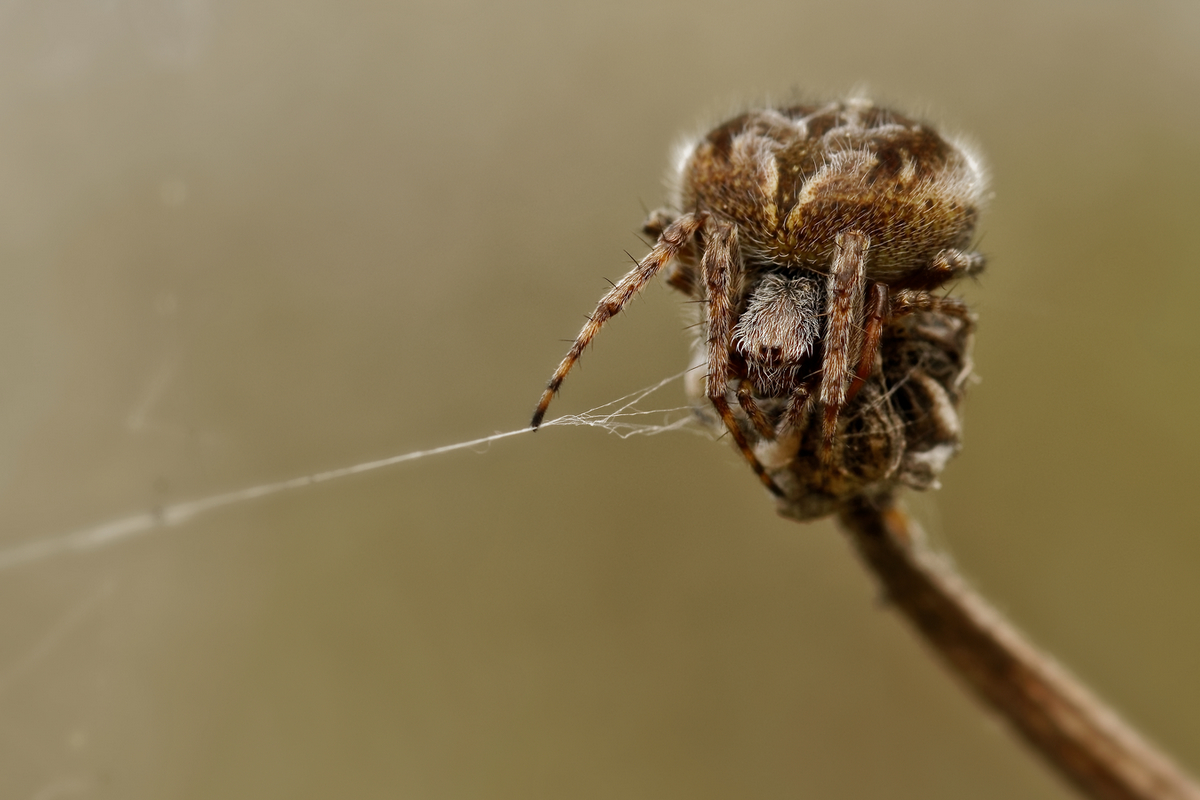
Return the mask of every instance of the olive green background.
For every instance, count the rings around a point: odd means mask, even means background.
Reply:
[[[1187,766],[1200,770],[1200,541],[1197,523],[1200,253],[1200,6],[1193,2],[1023,2],[461,3],[10,0],[0,3],[0,550],[191,498],[520,428],[583,317],[643,246],[635,235],[645,209],[659,204],[670,144],[746,102],[867,90],[874,97],[968,133],[989,160],[995,195],[980,231],[990,268],[979,284],[960,287],[981,316],[964,452],[947,470],[941,492],[909,499],[935,537],[998,605]],[[591,428],[554,428],[218,511],[156,534],[0,572],[0,796],[7,798],[1063,798],[1073,796],[961,690],[886,608],[834,525],[784,522],[729,444],[682,432],[623,440]],[[581,412],[680,371],[688,355],[679,297],[657,283],[602,335],[550,413]],[[642,406],[680,406],[676,383]]]

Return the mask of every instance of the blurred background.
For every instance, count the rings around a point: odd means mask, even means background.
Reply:
[[[0,0],[0,552],[175,502],[520,428],[586,312],[644,248],[636,235],[645,211],[661,203],[669,146],[747,102],[840,95],[855,89],[969,135],[989,159],[995,197],[980,229],[990,271],[962,290],[981,316],[964,452],[946,471],[941,491],[908,499],[933,535],[992,600],[1185,765],[1200,770],[1200,545],[1195,517],[1200,271],[1200,6],[1193,2],[778,2],[428,3],[190,0]],[[784,522],[730,444],[683,432],[623,440],[592,428],[551,429],[213,512],[163,532],[0,571],[0,796],[7,798],[1065,798],[1073,795],[942,671],[885,605],[834,525]],[[658,283],[603,332],[550,414],[588,410],[682,370],[689,350],[678,296]],[[682,405],[678,382],[642,403],[648,409]]]

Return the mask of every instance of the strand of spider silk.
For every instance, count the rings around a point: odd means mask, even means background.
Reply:
[[[533,432],[527,427],[454,444],[403,454],[294,478],[235,490],[195,500],[177,503],[60,535],[40,538],[0,551],[0,572],[70,553],[86,553],[138,536],[178,526],[213,510],[384,468],[405,462],[459,450],[478,447],[498,440]],[[605,428],[625,438],[636,433],[648,435],[680,427],[680,421],[663,426],[616,423],[614,419],[659,413],[663,411],[628,411],[631,405],[670,382],[681,377],[682,372],[653,386],[603,405],[583,414],[560,417],[545,422],[542,427],[574,425]],[[602,415],[595,412],[622,403],[617,411]]]

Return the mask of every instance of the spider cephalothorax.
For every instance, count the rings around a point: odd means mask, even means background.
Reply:
[[[961,301],[929,294],[949,280],[981,271],[984,258],[968,249],[986,181],[979,162],[964,146],[948,141],[930,127],[860,99],[845,102],[754,110],[726,122],[681,149],[673,207],[652,213],[644,231],[658,238],[650,253],[603,298],[548,384],[532,420],[536,428],[563,379],[600,328],[660,270],[669,266],[668,283],[702,302],[706,397],[753,469],[772,492],[783,493],[771,475],[785,466],[764,467],[753,447],[814,430],[818,435],[811,467],[832,480],[846,473],[843,411],[865,388],[874,405],[858,413],[858,424],[888,399],[886,370],[879,357],[886,331],[917,311],[941,323],[958,319],[964,337],[970,336],[970,315]]]

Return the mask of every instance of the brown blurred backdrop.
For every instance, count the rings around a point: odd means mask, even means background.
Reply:
[[[867,87],[871,95],[971,134],[991,163],[995,198],[981,228],[991,267],[979,285],[962,287],[982,318],[964,454],[947,469],[943,491],[910,502],[984,592],[1186,765],[1200,770],[1200,540],[1195,519],[1200,272],[1200,6],[1193,2],[676,2],[591,5],[190,0],[0,0],[0,550],[184,499],[519,428],[584,315],[642,246],[634,234],[646,209],[658,205],[671,142],[743,101]],[[1065,798],[1071,794],[961,692],[884,607],[833,525],[783,522],[729,444],[682,433],[624,440],[590,429],[558,428],[220,511],[164,533],[0,572],[0,796],[7,798]],[[602,335],[551,414],[583,411],[681,370],[688,350],[677,296],[656,284]],[[681,388],[672,385],[650,407],[681,404]]]

